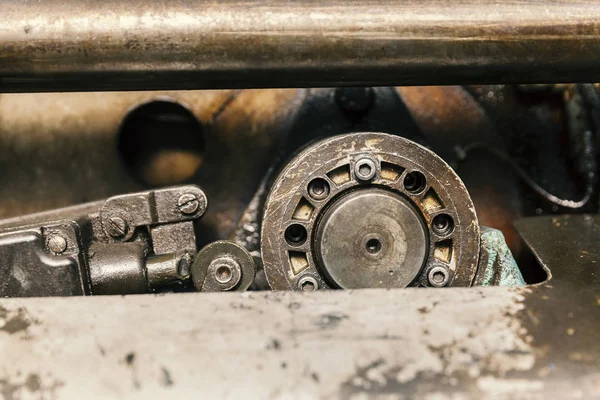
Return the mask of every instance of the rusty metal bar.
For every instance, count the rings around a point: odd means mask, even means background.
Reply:
[[[490,0],[373,0],[366,2],[343,0],[320,1],[314,0],[276,2],[266,0],[242,1],[146,0],[3,0],[0,5],[0,91],[61,91],[273,87],[302,87],[348,85],[395,85],[479,83],[594,81],[600,79],[600,8],[597,0],[569,0],[505,1],[501,3]]]

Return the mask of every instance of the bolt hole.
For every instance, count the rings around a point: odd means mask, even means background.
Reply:
[[[368,253],[372,254],[376,254],[380,252],[382,247],[381,243],[378,239],[372,238],[374,239],[370,239],[367,241],[365,246]]]
[[[307,237],[307,232],[305,228],[301,225],[297,224],[292,224],[286,229],[285,234],[285,239],[287,243],[293,246],[297,246],[302,244],[306,241]]]
[[[311,198],[316,200],[320,200],[324,199],[329,195],[330,191],[330,187],[327,181],[321,178],[316,178],[309,183],[308,188],[308,192]]]
[[[426,184],[426,180],[424,175],[417,171],[415,171],[407,174],[404,180],[404,186],[407,191],[413,194],[417,194],[422,192],[425,188]]]
[[[183,106],[173,101],[160,100],[146,103],[130,111],[121,124],[118,141],[119,151],[124,162],[136,179],[140,180],[151,186],[161,186],[177,184],[187,181],[196,174],[202,163],[205,149],[203,126],[193,113]]]
[[[454,224],[452,218],[448,215],[444,214],[440,214],[433,219],[432,224],[433,231],[437,234],[441,236],[445,236],[451,233],[454,229]]]
[[[230,267],[223,265],[224,266],[219,266],[216,270],[216,278],[218,282],[222,283],[226,283],[230,281],[232,277],[232,271]]]

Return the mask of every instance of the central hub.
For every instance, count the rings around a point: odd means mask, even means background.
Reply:
[[[420,215],[413,205],[402,196],[380,189],[371,188],[354,191],[344,195],[329,207],[317,227],[314,244],[321,269],[332,285],[342,288],[395,288],[408,286],[419,273],[427,258],[428,252],[428,233]]]

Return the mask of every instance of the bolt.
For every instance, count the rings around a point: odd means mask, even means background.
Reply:
[[[441,214],[436,216],[433,220],[432,225],[433,231],[437,234],[441,236],[447,235],[453,231],[454,227],[453,221],[452,221],[451,217],[445,214]]]
[[[231,256],[225,254],[219,257],[218,257],[212,261],[209,267],[210,273],[214,279],[220,286],[221,291],[229,290],[239,283],[242,277],[242,269],[240,263],[232,258]]]
[[[126,221],[122,218],[118,217],[111,217],[106,221],[106,225],[105,227],[106,231],[110,236],[114,238],[118,238],[123,237],[127,233],[128,225]]]
[[[328,182],[321,178],[316,178],[309,183],[308,188],[308,193],[310,197],[316,200],[322,200],[328,197],[330,192],[330,188]]]
[[[305,276],[301,278],[300,278],[298,282],[298,288],[303,291],[311,292],[317,290],[319,286],[317,281],[314,277],[310,276]]]
[[[48,246],[51,251],[55,253],[59,254],[65,251],[67,247],[67,242],[65,238],[57,234],[50,236],[48,240]]]
[[[181,213],[186,214],[192,214],[196,212],[200,207],[200,203],[198,199],[194,194],[187,193],[180,196],[178,200],[177,206]]]
[[[443,287],[448,283],[449,279],[449,275],[447,270],[444,267],[438,266],[431,269],[428,274],[428,280],[431,286],[438,287]]]
[[[356,161],[354,169],[355,175],[359,180],[364,181],[370,181],[375,177],[377,170],[375,162],[369,158],[363,158]]]
[[[216,268],[215,273],[215,278],[218,282],[223,284],[227,283],[232,279],[233,275],[233,273],[230,267],[226,265],[221,265]]]

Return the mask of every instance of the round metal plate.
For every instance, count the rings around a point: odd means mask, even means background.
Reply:
[[[298,289],[298,281],[305,276],[317,277],[319,290],[346,285],[327,271],[330,263],[323,255],[317,240],[324,217],[334,202],[356,190],[380,190],[392,193],[415,210],[426,229],[426,254],[423,266],[409,285],[416,286],[430,286],[426,275],[432,267],[441,265],[449,271],[448,286],[470,286],[476,271],[479,254],[479,226],[471,199],[463,183],[453,170],[438,156],[426,148],[404,138],[382,133],[355,133],[328,138],[307,148],[297,155],[284,169],[274,183],[266,203],[261,234],[261,251],[267,279],[273,290]],[[366,159],[374,160],[377,171],[371,179],[356,176],[356,164]],[[315,179],[321,179],[328,183],[327,197],[323,198],[310,196],[308,188]],[[442,214],[452,222],[452,229],[441,231],[432,229],[433,218]],[[300,229],[305,236],[298,242],[286,240],[286,232],[293,224],[295,233]],[[410,271],[394,284],[406,286]],[[391,282],[368,286],[388,287],[395,282]],[[351,287],[366,287],[355,282]],[[406,235],[419,234],[419,229]],[[367,209],[364,213],[379,214]],[[392,268],[400,265],[397,261]]]
[[[230,290],[244,291],[251,285],[255,277],[256,269],[255,263],[253,258],[246,249],[232,242],[226,241],[216,241],[206,246],[199,251],[192,266],[191,273],[194,286],[199,290],[204,291],[206,285],[210,291]],[[229,258],[234,260],[239,264],[241,271],[241,277],[235,287],[219,285],[216,278],[207,275],[213,261],[218,258]]]
[[[427,257],[428,243],[428,233],[420,216],[412,205],[400,195],[380,189],[363,189],[353,191],[335,202],[325,213],[318,226],[315,241],[315,252],[324,273],[331,284],[345,289],[370,287],[375,288],[407,287],[418,275]]]

